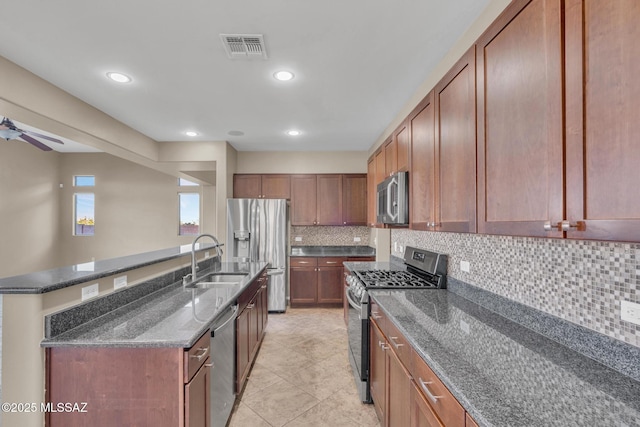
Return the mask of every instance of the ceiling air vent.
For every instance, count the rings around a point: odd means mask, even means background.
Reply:
[[[258,58],[267,59],[266,48],[265,48],[263,35],[259,34],[220,34],[225,50],[229,58],[234,59],[247,59]]]

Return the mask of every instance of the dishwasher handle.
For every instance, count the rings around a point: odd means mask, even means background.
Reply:
[[[211,335],[214,336],[216,332],[220,331],[220,330],[225,328],[229,323],[235,320],[237,312],[238,312],[238,305],[233,305],[230,311],[232,314],[223,324],[219,325],[217,325],[214,330],[213,328],[211,331]]]

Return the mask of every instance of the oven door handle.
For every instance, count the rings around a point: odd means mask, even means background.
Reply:
[[[345,293],[347,299],[350,305],[357,310],[361,310],[362,306],[358,304],[351,298],[351,294],[348,289],[347,289]]]

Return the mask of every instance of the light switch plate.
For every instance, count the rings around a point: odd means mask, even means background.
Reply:
[[[114,290],[116,290],[127,286],[127,276],[125,275],[123,276],[122,276],[114,278]]]
[[[296,236],[295,239],[296,242],[300,242],[302,241],[302,237],[300,236]]]
[[[99,285],[100,284],[96,283],[82,288],[82,294],[81,301],[84,301],[91,298],[98,296],[99,292]]]
[[[470,334],[470,327],[468,323],[461,319],[460,320],[460,328],[466,335]]]
[[[353,241],[356,242],[361,242],[361,238],[359,237],[354,237]]]
[[[210,253],[208,252],[210,251],[205,251],[204,257],[207,258],[209,258]]]
[[[640,304],[627,301],[621,301],[621,320],[629,322],[636,324],[640,324]]]

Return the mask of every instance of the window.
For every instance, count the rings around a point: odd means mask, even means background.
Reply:
[[[200,204],[200,197],[199,193],[188,192],[179,192],[179,235],[195,235],[199,234]]]
[[[94,236],[95,218],[95,197],[94,193],[86,192],[74,193],[74,227],[73,234],[76,236]],[[74,176],[74,187],[95,187],[95,176]]]

